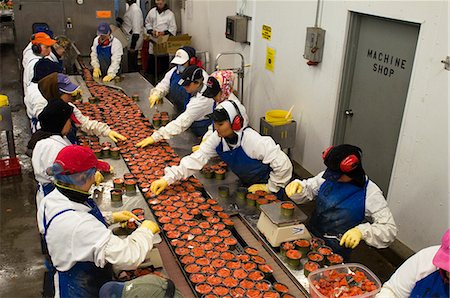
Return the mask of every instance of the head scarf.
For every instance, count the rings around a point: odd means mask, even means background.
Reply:
[[[213,77],[218,81],[222,92],[220,101],[224,101],[225,100],[229,97],[233,90],[234,80],[234,74],[232,71],[228,70],[222,70],[212,73],[211,76]]]

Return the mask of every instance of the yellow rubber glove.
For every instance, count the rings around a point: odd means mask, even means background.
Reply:
[[[154,141],[153,137],[150,137],[146,138],[135,145],[136,147],[140,147],[143,148],[149,145],[153,145],[155,143],[155,139]]]
[[[149,97],[150,108],[151,108],[156,104],[161,104],[162,102],[162,98],[156,94],[151,94]]]
[[[153,181],[150,187],[150,190],[153,194],[158,195],[165,189],[168,187],[168,183],[164,178]]]
[[[146,221],[143,221],[140,227],[143,227],[148,229],[154,234],[159,233],[160,231],[160,229],[158,225],[154,222],[149,220],[144,220]]]
[[[95,184],[98,186],[102,181],[103,183],[104,178],[102,174],[101,175],[100,171],[96,171],[95,176]]]
[[[293,195],[297,193],[301,193],[303,189],[303,188],[300,182],[293,181],[287,185],[285,189],[286,194],[289,198],[293,196]]]
[[[100,68],[94,68],[93,73],[93,77],[95,78],[99,78],[102,74]]]
[[[113,212],[112,214],[112,218],[114,222],[114,223],[121,222],[125,222],[132,218],[138,220],[138,217],[131,212],[129,211],[121,211],[119,212]]]
[[[113,80],[115,78],[113,76],[107,75],[103,78],[103,82],[109,82]]]
[[[112,141],[117,142],[118,140],[118,139],[123,141],[126,140],[126,137],[122,135],[115,131],[111,130],[108,134],[108,136]]]
[[[193,153],[199,150],[200,149],[200,145],[196,145],[192,147],[192,151]]]
[[[360,242],[362,238],[362,234],[360,230],[356,227],[354,227],[346,232],[342,237],[340,243],[341,247],[345,245],[345,247],[354,249]]]
[[[267,184],[252,184],[248,189],[249,192],[254,193],[259,190],[264,191],[268,193],[270,193],[270,191]]]
[[[76,89],[74,92],[71,93],[72,96],[82,96],[82,92],[81,88]]]

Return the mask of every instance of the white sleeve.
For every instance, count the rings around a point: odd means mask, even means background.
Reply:
[[[93,43],[91,49],[91,55],[90,53],[91,61],[91,66],[94,68],[100,68],[100,64],[97,55],[97,51],[98,39],[98,35],[95,39],[94,37]]]
[[[377,248],[386,248],[394,241],[397,234],[397,228],[392,214],[382,193],[382,192],[377,185],[370,180],[367,187],[366,199],[365,216],[371,219],[372,223],[363,223],[357,226],[361,232],[366,243]]]
[[[119,70],[122,57],[123,53],[123,50],[121,42],[118,39],[114,38],[112,43],[111,50],[112,54],[111,59],[111,63],[108,69],[107,74],[112,77],[115,77],[117,73]]]
[[[244,138],[241,145],[246,153],[252,158],[263,161],[262,163],[269,165],[272,170],[268,182],[268,187],[270,191],[275,193],[279,191],[279,189],[285,187],[292,177],[292,164],[286,154],[281,150],[280,146],[275,143],[271,137],[263,136],[251,129],[244,130]]]
[[[33,118],[33,117],[37,118],[38,116],[46,106],[47,106],[48,102],[42,95],[39,90],[34,84],[29,84],[31,85],[27,87],[28,91],[26,95],[25,94],[24,102],[26,106],[27,114],[29,118]]]
[[[104,260],[121,270],[130,270],[135,269],[145,260],[147,253],[153,248],[153,238],[154,236],[151,231],[145,228],[138,228],[130,235],[124,239],[122,239],[114,235],[111,236],[105,248],[104,256]]]
[[[168,30],[171,34],[175,36],[177,32],[177,27],[175,17],[173,12],[171,12],[171,13],[168,24]]]
[[[108,135],[111,131],[111,130],[107,124],[105,123],[94,120],[92,120],[88,117],[83,115],[79,109],[74,105],[71,102],[70,105],[74,107],[73,113],[76,118],[81,124],[81,130],[85,132],[90,135],[103,136],[108,136]]]
[[[441,246],[433,246],[424,249],[418,252],[405,261],[394,273],[388,281],[384,284],[380,293],[376,295],[377,298],[394,297],[400,298],[409,297],[417,282],[439,269],[432,264],[432,259],[440,247]]]
[[[143,29],[143,19],[142,12],[136,4],[135,8],[136,7],[133,11],[132,24],[132,34],[141,34]]]
[[[165,167],[165,174],[163,178],[170,184],[181,179],[189,177],[197,171],[201,170],[205,164],[209,161],[210,158],[217,156],[216,149],[220,142],[221,142],[221,138],[217,135],[216,131],[205,143],[201,144],[199,150],[189,155],[182,158],[179,166]]]
[[[303,180],[301,180],[297,179],[292,182],[299,182],[302,186],[302,190],[298,195],[299,199],[292,199],[294,202],[299,203],[304,202],[302,201],[307,200],[311,201],[315,199],[318,194],[320,187],[325,181],[326,180],[322,178],[324,172],[320,172],[319,174],[311,178]]]
[[[152,8],[148,13],[145,19],[145,25],[146,33],[149,30],[153,30],[154,22],[153,11],[154,13],[154,8]]]
[[[176,71],[176,67],[174,67],[168,71],[165,75],[163,79],[156,85],[156,87],[151,90],[150,94],[152,94],[155,92],[159,93],[161,98],[166,96],[169,92],[170,88],[170,80],[174,71]]]

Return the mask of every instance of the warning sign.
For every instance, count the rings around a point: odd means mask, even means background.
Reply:
[[[274,48],[267,47],[266,56],[266,63],[265,65],[266,69],[272,72],[274,72],[274,67],[276,51]]]
[[[272,31],[271,27],[267,25],[263,25],[262,28],[262,38],[267,40],[271,40],[271,31]]]
[[[109,10],[105,11],[96,11],[96,17],[99,18],[111,18],[112,12]]]

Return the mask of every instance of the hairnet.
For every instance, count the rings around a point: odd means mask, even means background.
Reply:
[[[82,172],[67,175],[61,165],[57,163],[54,163],[51,167],[47,169],[47,174],[54,177],[55,180],[66,184],[80,186],[84,185],[95,173],[96,172],[96,168],[92,168]]]

